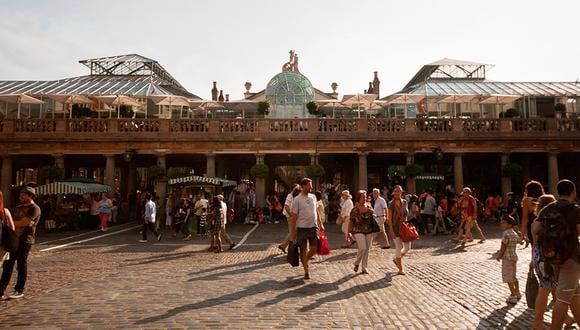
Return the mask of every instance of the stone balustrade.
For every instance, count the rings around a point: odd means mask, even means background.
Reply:
[[[40,136],[44,133],[53,138],[65,133],[68,139],[74,139],[75,134],[79,133],[79,138],[106,133],[108,137],[113,136],[121,138],[127,136],[138,138],[139,134],[155,133],[161,138],[169,137],[176,132],[183,135],[201,136],[206,135],[218,140],[226,134],[230,136],[259,136],[265,139],[276,139],[277,136],[286,137],[290,134],[304,138],[313,137],[326,137],[331,139],[337,134],[363,138],[370,135],[376,136],[403,135],[410,138],[417,138],[424,135],[454,138],[475,134],[493,137],[500,135],[508,136],[557,134],[575,134],[580,131],[580,119],[529,118],[481,119],[389,119],[385,118],[361,119],[334,119],[326,118],[304,119],[251,119],[0,119],[0,137],[17,137],[21,134],[28,135],[32,134]]]

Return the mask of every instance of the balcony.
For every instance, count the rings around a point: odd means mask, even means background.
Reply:
[[[339,140],[347,138],[351,140],[361,140],[383,138],[407,139],[411,140],[431,138],[444,139],[461,139],[474,137],[487,138],[515,138],[564,139],[580,137],[580,119],[555,119],[551,118],[505,119],[338,119],[319,118],[315,119],[19,119],[0,119],[0,139],[3,143],[9,139],[17,140],[30,138],[51,140],[80,141],[88,139],[123,140],[137,141],[141,139],[151,140],[152,138],[161,140],[190,139],[215,141],[228,140],[258,139],[265,141],[284,139],[308,140],[314,138],[329,140]]]

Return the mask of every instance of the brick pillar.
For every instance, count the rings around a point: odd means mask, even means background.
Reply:
[[[216,158],[215,154],[211,153],[207,154],[206,155],[206,176],[209,177],[215,177],[216,175],[215,168],[216,170],[216,163],[215,165]]]
[[[463,179],[463,170],[462,157],[462,153],[455,153],[454,156],[454,181],[455,191],[459,193],[464,186]]]
[[[262,205],[266,195],[266,178],[256,178],[256,186],[255,184],[256,192],[256,205]],[[256,154],[256,164],[264,164],[264,159],[265,155],[263,154],[258,154],[260,153]]]
[[[406,181],[407,185],[406,189],[408,193],[415,194],[417,194],[416,189],[416,179],[414,178],[406,177]],[[409,165],[414,163],[414,157],[415,153],[413,152],[408,152],[406,156],[406,165]]]
[[[367,157],[368,153],[366,152],[359,152],[358,155],[358,189],[368,190],[368,186],[367,161]]]
[[[114,183],[115,175],[115,155],[113,154],[107,154],[105,155],[106,159],[105,174],[104,183],[112,187],[115,187]]]
[[[0,189],[3,193],[5,206],[7,208],[12,209],[12,194],[11,187],[13,178],[12,173],[12,157],[9,155],[2,155],[2,163],[0,181]]]
[[[548,185],[549,193],[553,194],[557,197],[557,184],[559,180],[558,166],[558,162],[557,158],[558,152],[549,152],[548,155]]]
[[[512,179],[508,177],[504,177],[502,173],[501,184],[501,189],[502,189],[501,193],[504,201],[507,200],[507,193],[511,191],[512,189],[511,180]],[[502,153],[501,156],[501,170],[500,172],[503,172],[503,167],[509,162],[509,158],[510,154],[508,153]]]

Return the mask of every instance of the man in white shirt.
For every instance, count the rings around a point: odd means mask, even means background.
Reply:
[[[224,200],[224,196],[222,194],[218,194],[217,197],[221,204],[221,209],[222,215],[224,218],[224,222],[222,228],[221,226],[220,235],[221,239],[225,241],[225,242],[229,244],[229,248],[230,250],[234,247],[235,247],[236,243],[232,241],[232,240],[226,231],[226,224],[228,220],[227,215],[227,204],[222,200]]]
[[[288,225],[288,234],[285,239],[278,247],[282,252],[286,253],[286,249],[290,242],[290,233],[292,232],[291,223],[291,210],[293,199],[300,193],[301,189],[297,183],[293,188],[292,192],[287,195],[284,206],[283,211],[283,215],[286,217]]]
[[[352,197],[347,189],[341,192],[341,201],[342,199],[340,215],[341,221],[341,228],[344,235],[344,243],[343,247],[346,248],[352,245],[356,242],[352,234],[349,232],[350,214],[354,206],[352,201]]]
[[[142,233],[142,239],[138,242],[147,242],[147,230],[149,230],[155,234],[158,242],[161,238],[161,234],[158,232],[155,224],[156,220],[156,204],[152,201],[152,197],[150,193],[147,193],[145,197],[146,198],[145,209],[145,213],[143,222]]]
[[[303,178],[300,184],[302,190],[300,194],[293,199],[291,210],[292,227],[291,234],[292,240],[296,242],[300,249],[300,256],[305,273],[304,278],[310,279],[308,262],[310,258],[316,254],[318,246],[318,229],[324,230],[324,226],[321,222],[316,206],[317,203],[315,195],[310,193],[312,186],[312,180],[308,178]],[[308,252],[306,246],[309,245]]]
[[[387,207],[387,203],[384,198],[380,196],[380,191],[378,188],[374,188],[372,192],[373,200],[374,198],[374,203],[373,207],[375,216],[376,216],[375,220],[379,225],[380,231],[380,235],[384,243],[382,248],[386,249],[390,248],[390,244],[385,228],[386,217]]]
[[[432,196],[433,192],[428,190],[425,197],[424,206],[420,213],[421,217],[426,229],[427,234],[430,232],[429,228],[429,224],[432,224],[435,228],[435,216],[437,208],[437,204],[435,198]]]

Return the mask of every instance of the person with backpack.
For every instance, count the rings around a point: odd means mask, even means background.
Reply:
[[[556,301],[553,308],[551,329],[561,329],[566,317],[568,308],[570,308],[577,323],[580,319],[580,289],[578,283],[580,279],[580,245],[578,241],[578,234],[580,230],[580,205],[575,202],[576,196],[576,188],[573,182],[569,180],[560,180],[557,185],[557,190],[559,197],[557,201],[549,204],[539,212],[537,221],[539,221],[537,243],[538,241],[539,260],[551,265],[557,277]]]

